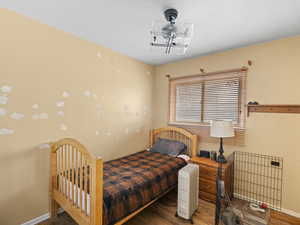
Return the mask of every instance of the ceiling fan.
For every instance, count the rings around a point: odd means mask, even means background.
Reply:
[[[171,8],[164,11],[164,15],[167,22],[161,21],[154,21],[152,25],[152,29],[150,33],[151,35],[151,44],[150,42],[151,47],[155,47],[157,49],[163,49],[167,55],[168,54],[172,53],[176,54],[184,54],[189,46],[193,33],[193,24],[189,23],[175,23],[178,16],[178,12],[175,8]]]

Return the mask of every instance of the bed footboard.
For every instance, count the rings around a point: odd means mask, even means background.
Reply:
[[[87,151],[85,147],[75,140],[67,138],[51,144],[51,154],[50,161],[51,165],[50,188],[50,216],[51,218],[56,216],[59,207],[64,208],[79,225],[102,225],[103,223],[102,213],[103,209],[103,162],[101,158],[97,158]]]

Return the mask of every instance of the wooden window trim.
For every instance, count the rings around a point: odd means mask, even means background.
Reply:
[[[242,72],[247,72],[248,70],[248,68],[246,67],[241,67],[243,68],[239,68],[227,70],[223,70],[217,71],[206,73],[190,75],[178,77],[169,78],[169,81],[180,80],[185,80],[191,78],[207,77],[208,76],[216,75],[220,76],[221,73],[222,75],[223,73],[224,77],[231,73]],[[231,76],[232,78],[232,75]]]
[[[247,114],[246,93],[246,83],[248,67],[242,67],[242,68],[227,70],[213,72],[209,73],[192,75],[180,77],[170,78],[169,81],[169,95],[168,118],[168,124],[171,126],[176,126],[184,128],[199,135],[206,142],[215,142],[216,139],[209,137],[209,131],[210,123],[189,122],[181,122],[175,120],[176,116],[176,109],[175,111],[176,103],[176,85],[181,84],[189,84],[211,80],[220,80],[228,78],[233,78],[240,77],[239,106],[239,124],[235,128],[235,132],[236,136],[232,138],[227,138],[226,142],[230,144],[237,145],[244,145],[245,127],[246,118]],[[201,91],[204,92],[204,89]]]

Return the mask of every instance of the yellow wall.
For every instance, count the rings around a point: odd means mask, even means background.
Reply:
[[[204,68],[206,72],[236,68],[247,65],[247,60],[253,60],[253,66],[249,69],[247,85],[247,101],[254,100],[262,104],[300,104],[300,68],[299,64],[300,60],[300,36],[294,37],[227,51],[224,52],[163,65],[156,68],[153,89],[153,127],[159,127],[167,125],[168,101],[168,81],[164,75],[169,74],[173,77],[200,73],[199,68]],[[300,196],[299,192],[300,188],[300,151],[299,147],[300,133],[300,114],[266,114],[252,113],[246,122],[246,146],[242,147],[238,146],[225,146],[225,151],[227,154],[236,150],[259,153],[284,157],[284,175],[283,198],[283,208],[300,213]],[[200,142],[200,149],[218,150],[218,145]]]
[[[63,32],[3,9],[0,12],[0,88],[11,85],[12,89],[8,94],[0,90],[0,98],[8,97],[8,104],[0,104],[0,108],[6,110],[7,114],[0,117],[0,133],[3,128],[13,130],[14,134],[0,134],[0,174],[1,179],[0,198],[0,225],[19,224],[48,212],[49,149],[39,145],[46,142],[57,140],[64,137],[72,137],[78,139],[94,154],[102,156],[105,160],[114,158],[143,149],[148,142],[148,132],[151,127],[152,89],[152,78],[153,68],[149,66],[100,46],[81,40]],[[9,116],[15,112],[23,114],[25,118],[18,120],[13,119]],[[48,119],[35,119],[41,113],[48,113]],[[55,105],[60,101],[64,101],[65,106],[60,108]],[[66,90],[71,96],[67,98],[61,97]],[[56,113],[62,109],[66,115],[62,117]],[[62,124],[68,126],[66,131],[59,129]],[[32,109],[33,104],[39,104],[39,109]],[[90,91],[90,97],[84,95],[85,91]]]

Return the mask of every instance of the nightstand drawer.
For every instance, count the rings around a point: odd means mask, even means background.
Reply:
[[[215,194],[216,192],[216,181],[209,180],[205,179],[199,178],[199,190],[205,192],[212,193],[210,194]]]
[[[210,167],[203,165],[199,165],[199,178],[212,180],[215,181],[217,176],[217,172],[216,168]]]

